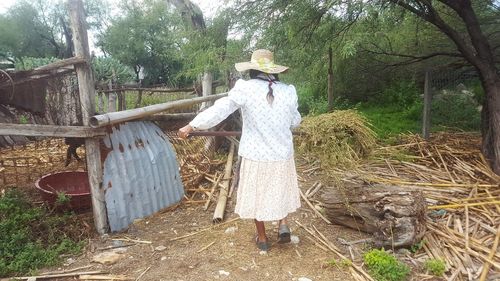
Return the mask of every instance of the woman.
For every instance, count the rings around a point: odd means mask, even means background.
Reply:
[[[277,74],[286,71],[287,67],[274,64],[273,53],[267,50],[255,50],[252,55],[250,62],[236,63],[235,68],[241,72],[250,70],[250,80],[238,80],[227,96],[216,101],[214,105],[196,116],[188,125],[180,129],[178,134],[182,138],[186,138],[193,130],[205,130],[215,126],[236,110],[241,109],[243,120],[242,133],[238,153],[242,158],[235,211],[243,219],[254,219],[257,231],[256,243],[259,249],[265,251],[269,249],[268,239],[266,235],[264,221],[279,220],[278,243],[290,243],[290,230],[287,223],[287,215],[300,207],[300,198],[295,167],[293,148],[293,142],[291,129],[299,125],[301,117],[298,111],[297,95],[294,86],[285,84],[280,82]]]

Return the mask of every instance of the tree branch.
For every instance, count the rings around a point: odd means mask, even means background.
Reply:
[[[475,13],[472,7],[470,0],[437,0],[448,6],[455,11],[464,22],[468,32],[471,42],[480,58],[486,63],[491,63],[493,60],[493,54],[490,46],[486,37],[482,31],[479,22]]]
[[[388,0],[391,2],[411,12],[435,26],[439,29],[445,34],[454,42],[458,49],[463,55],[465,59],[473,65],[478,68],[481,63],[479,59],[475,55],[476,50],[470,47],[467,43],[462,37],[460,33],[449,25],[439,16],[437,12],[429,1],[423,0],[414,0],[413,3],[420,3],[424,2],[427,11],[418,10],[414,7],[405,1],[399,0]],[[452,1],[450,0],[439,0],[442,1]]]

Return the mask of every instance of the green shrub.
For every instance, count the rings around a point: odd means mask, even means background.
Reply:
[[[377,281],[399,281],[406,280],[408,275],[410,271],[410,268],[402,262],[398,261],[395,257],[384,250],[374,249],[364,254],[364,262],[370,273]]]
[[[477,109],[478,105],[472,96],[452,94],[449,95],[442,95],[435,98],[432,103],[431,114],[431,121],[433,126],[438,126],[469,131],[472,130],[480,130],[480,113]]]
[[[0,277],[8,276],[14,274],[29,273],[41,267],[53,265],[60,261],[60,254],[75,254],[81,251],[84,242],[77,242],[73,241],[60,230],[65,227],[72,224],[70,215],[48,215],[46,208],[32,206],[24,196],[19,192],[10,189],[0,200]]]
[[[420,98],[421,91],[417,87],[414,81],[403,81],[394,82],[386,88],[380,94],[376,96],[376,100],[372,100],[372,103],[380,104],[385,105],[394,105],[402,109],[406,109],[414,105]]]
[[[53,57],[45,58],[26,57],[22,57],[15,60],[15,66],[16,70],[29,70],[58,61],[59,59]]]
[[[94,73],[96,81],[100,83],[108,83],[114,77],[119,84],[134,81],[135,77],[134,71],[129,67],[123,64],[119,61],[113,58],[109,57],[95,57],[92,61],[92,66]]]
[[[426,260],[424,264],[424,268],[425,270],[433,275],[438,276],[438,277],[443,275],[446,270],[446,265],[444,261],[440,259],[428,259],[430,260]]]

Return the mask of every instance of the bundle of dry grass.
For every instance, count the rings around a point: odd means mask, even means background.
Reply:
[[[300,128],[305,134],[297,138],[297,145],[299,152],[316,157],[320,160],[323,169],[328,170],[339,167],[348,167],[353,165],[361,158],[367,155],[375,145],[376,139],[376,133],[371,129],[367,119],[354,110],[343,110],[325,114],[304,118]]]

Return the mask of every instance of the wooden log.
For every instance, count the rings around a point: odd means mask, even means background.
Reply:
[[[228,196],[229,189],[229,185],[231,174],[235,148],[235,144],[231,143],[230,150],[225,168],[225,171],[222,184],[223,187],[220,188],[220,191],[217,204],[214,212],[213,221],[215,223],[219,223],[223,221],[224,213]]]
[[[372,186],[355,184],[351,184],[341,188],[333,188],[325,189],[322,194],[320,200],[326,211],[326,215],[332,222],[347,226],[357,230],[373,233],[375,247],[392,247],[396,248],[414,245],[421,240],[426,231],[425,222],[425,216],[426,206],[425,199],[421,191],[409,191],[405,189],[391,186],[377,185]]]
[[[86,63],[87,61],[82,57],[72,57],[65,59],[61,60],[36,68],[31,72],[34,74],[41,73],[65,67],[71,66],[72,69],[74,65],[79,64]]]
[[[26,124],[14,124],[0,123],[0,135],[20,135],[24,136],[45,137],[63,137],[84,138],[101,136],[105,136],[105,130],[102,128],[97,129],[85,126],[64,126],[48,125]]]
[[[174,101],[165,103],[148,106],[140,108],[132,109],[104,114],[91,117],[89,121],[90,125],[95,128],[100,127],[111,125],[127,121],[134,120],[142,118],[164,111],[171,109],[178,108],[186,107],[206,101],[218,99],[227,95],[227,93],[223,93],[219,94],[206,97],[201,97],[183,100]]]
[[[104,192],[102,185],[102,178],[103,174],[99,144],[99,139],[95,138],[87,138],[85,141],[87,166],[92,202],[95,227],[98,233],[101,234],[107,233],[108,228]],[[69,0],[68,2],[73,42],[76,56],[84,58],[86,61],[90,61],[90,57],[87,32],[86,27],[84,6],[82,0]],[[78,79],[79,93],[82,110],[83,120],[83,125],[88,126],[89,122],[89,118],[95,114],[95,97],[94,80],[89,64],[74,65]]]

